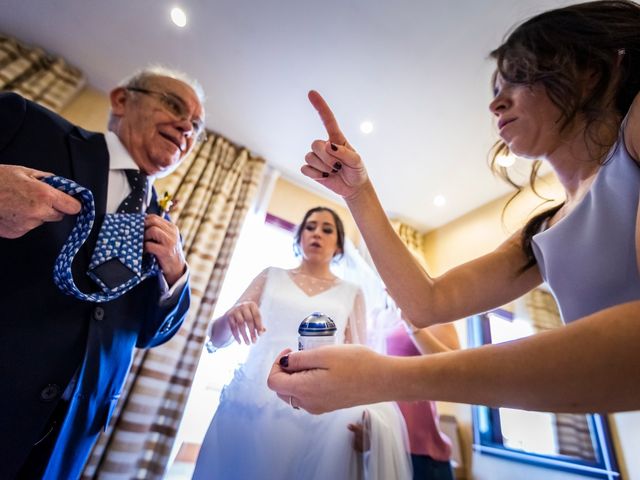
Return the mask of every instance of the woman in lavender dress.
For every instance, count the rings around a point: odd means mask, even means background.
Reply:
[[[491,55],[498,62],[490,111],[494,115],[504,148],[521,157],[546,161],[553,168],[566,193],[565,202],[537,216],[494,251],[435,278],[428,275],[415,262],[389,224],[360,156],[346,140],[326,102],[315,91],[308,95],[327,129],[328,139],[314,141],[302,173],[344,197],[364,237],[377,268],[394,299],[411,322],[420,327],[451,321],[506,304],[546,281],[555,296],[566,326],[516,341],[457,352],[413,358],[385,358],[361,346],[281,355],[281,366],[274,365],[268,383],[283,399],[294,396],[303,408],[315,413],[380,400],[441,400],[525,409],[587,413],[640,409],[640,348],[640,69],[640,4],[622,0],[581,3],[545,12],[519,25]]]

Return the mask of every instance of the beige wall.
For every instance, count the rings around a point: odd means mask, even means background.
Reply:
[[[61,113],[67,120],[88,130],[99,132],[105,132],[107,128],[108,113],[110,109],[109,100],[107,96],[103,92],[90,88],[85,88],[63,109]]]

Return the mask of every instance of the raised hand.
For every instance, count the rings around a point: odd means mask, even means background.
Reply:
[[[262,323],[261,315],[257,304],[253,301],[244,301],[236,304],[226,312],[224,317],[231,332],[236,341],[241,344],[243,339],[245,344],[256,343],[259,335],[266,331]]]
[[[355,196],[368,181],[368,176],[363,163],[359,155],[349,143],[340,129],[333,113],[325,101],[318,92],[311,90],[308,95],[309,100],[318,113],[328,134],[328,140],[316,140],[312,143],[310,152],[305,155],[306,164],[301,167],[301,172],[326,187],[345,198]]]
[[[20,166],[8,165],[0,165],[0,237],[12,239],[20,237],[45,222],[59,221],[66,215],[77,214],[81,208],[80,202],[71,196],[41,181],[40,178],[53,174]]]

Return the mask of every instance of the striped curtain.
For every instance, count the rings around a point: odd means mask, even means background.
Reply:
[[[58,112],[83,88],[86,82],[85,78],[81,71],[68,65],[64,59],[49,54],[39,48],[27,46],[12,38],[0,34],[0,91],[13,91],[50,109]]]
[[[107,431],[98,439],[81,478],[120,479],[159,479],[163,478],[204,343],[207,325],[211,319],[223,279],[244,218],[256,193],[265,165],[263,159],[254,157],[245,149],[236,147],[220,136],[211,136],[197,151],[184,161],[174,173],[156,184],[158,193],[171,192],[178,203],[170,215],[181,231],[190,271],[192,298],[190,310],[183,326],[170,342],[156,348],[136,351],[132,368]]]
[[[591,431],[587,415],[577,414],[555,413],[555,427],[559,454],[589,460],[595,460],[595,452],[593,446]],[[562,322],[556,302],[551,293],[540,289],[535,289],[525,296],[525,302],[529,317],[537,333],[562,326]]]
[[[409,250],[424,269],[427,270],[427,266],[424,254],[424,234],[410,226],[397,220],[391,220],[391,225],[399,236],[402,241]]]

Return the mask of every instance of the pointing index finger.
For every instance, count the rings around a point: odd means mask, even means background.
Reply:
[[[346,138],[340,129],[337,121],[333,113],[328,105],[321,95],[316,90],[311,90],[308,94],[309,100],[318,113],[329,136],[329,141],[338,145],[344,145],[346,142]]]

